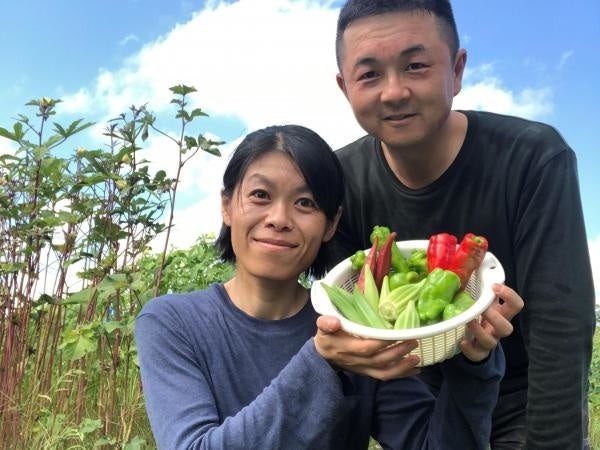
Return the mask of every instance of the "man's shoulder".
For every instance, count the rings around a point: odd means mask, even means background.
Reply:
[[[358,155],[364,155],[366,149],[372,149],[376,147],[377,143],[377,139],[370,135],[366,135],[336,150],[335,153],[339,159],[343,162]]]
[[[485,111],[474,111],[464,111],[468,118],[470,123],[475,121],[477,133],[486,134],[493,133],[508,139],[517,139],[533,143],[541,141],[550,142],[555,142],[562,145],[565,143],[558,130],[549,124],[531,119],[511,115]]]

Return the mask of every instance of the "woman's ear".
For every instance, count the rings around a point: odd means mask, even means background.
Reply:
[[[227,196],[223,190],[221,190],[221,206],[222,220],[224,225],[231,227],[231,197]]]
[[[336,231],[341,215],[342,211],[342,207],[340,206],[333,220],[329,223],[324,236],[323,241],[323,242],[327,242],[332,239]]]

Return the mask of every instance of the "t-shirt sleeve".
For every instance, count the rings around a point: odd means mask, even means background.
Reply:
[[[504,353],[499,345],[483,363],[475,364],[470,362],[460,354],[440,364],[445,377],[437,399],[417,376],[396,381],[381,383],[377,393],[374,436],[385,448],[420,449],[480,449],[487,448],[490,436],[492,412],[496,403],[500,382],[505,369]]]
[[[310,338],[271,383],[249,404],[233,416],[220,420],[217,403],[211,391],[209,381],[186,336],[185,327],[170,314],[142,313],[136,320],[135,332],[146,408],[158,448],[171,450],[183,448],[209,449],[247,449],[250,442],[253,448],[310,448],[333,424],[343,397],[340,379],[324,359],[319,356]]]
[[[516,290],[524,297],[525,306],[519,316],[523,338],[529,359],[528,379],[529,389],[527,410],[528,430],[528,444],[533,448],[573,448],[582,445],[582,431],[586,425],[583,412],[594,328],[594,292],[578,183],[575,154],[568,148],[543,163],[521,191],[518,206],[518,221],[515,231]]]

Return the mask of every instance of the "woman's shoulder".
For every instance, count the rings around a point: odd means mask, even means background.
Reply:
[[[207,313],[211,310],[217,309],[223,302],[223,284],[215,283],[205,289],[184,293],[170,293],[152,299],[143,306],[138,316],[147,315],[176,315],[182,317],[191,317]]]

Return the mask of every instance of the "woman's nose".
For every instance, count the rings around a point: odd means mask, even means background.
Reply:
[[[293,227],[292,223],[293,223],[290,212],[288,206],[282,202],[274,202],[269,209],[266,221],[267,225],[273,227],[278,230],[288,230]]]

